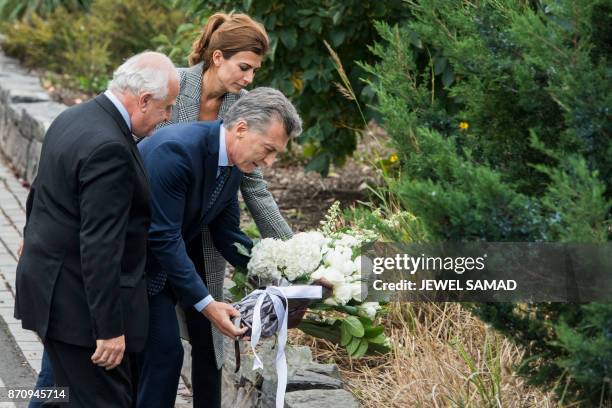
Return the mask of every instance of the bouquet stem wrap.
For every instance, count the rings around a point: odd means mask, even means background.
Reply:
[[[281,287],[270,286],[265,289],[259,289],[254,291],[236,305],[238,310],[248,307],[248,304],[255,301],[253,309],[250,344],[254,355],[253,370],[263,367],[263,363],[257,354],[255,349],[263,333],[265,338],[274,333],[278,334],[277,341],[276,367],[277,375],[276,408],[283,408],[287,381],[287,365],[285,353],[285,349],[287,338],[288,312],[288,300]],[[262,323],[262,308],[269,310],[269,303],[271,301],[276,319],[273,319],[270,313],[265,313],[264,318]],[[263,306],[266,301],[266,307]]]

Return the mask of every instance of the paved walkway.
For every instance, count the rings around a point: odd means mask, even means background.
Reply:
[[[15,294],[15,283],[17,259],[17,250],[22,238],[22,230],[25,223],[25,208],[28,191],[13,174],[4,160],[0,157],[0,315],[7,325],[12,336],[25,357],[24,364],[28,364],[37,374],[40,370],[43,347],[37,335],[32,332],[21,328],[21,322],[13,318],[13,314]],[[181,380],[177,394],[176,407],[185,408],[191,407],[189,392]],[[0,403],[0,407],[13,406]],[[2,378],[0,378],[0,388],[2,383]]]

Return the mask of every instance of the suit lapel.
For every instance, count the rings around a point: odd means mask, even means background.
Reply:
[[[132,134],[121,114],[110,100],[104,94],[100,94],[93,100],[106,112],[110,115],[120,128],[124,137],[125,137],[131,153],[137,163],[141,173],[145,180],[148,180],[146,172],[135,142]]]
[[[111,101],[103,93],[94,98],[94,101],[105,111],[110,115],[117,124],[126,138],[133,143],[132,134],[120,113]]]

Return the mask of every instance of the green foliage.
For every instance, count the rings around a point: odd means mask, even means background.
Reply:
[[[61,7],[67,9],[75,11],[78,10],[88,10],[91,0],[17,0],[0,0],[0,20],[8,20],[25,19],[30,18],[33,14],[46,17],[50,15],[57,9]]]
[[[371,355],[388,353],[390,350],[390,341],[384,332],[384,326],[375,326],[370,318],[362,316],[356,317],[357,309],[349,306],[341,310],[348,315],[343,318],[319,319],[308,317],[302,320],[298,327],[303,332],[312,336],[325,339],[346,348],[347,354],[353,358],[360,358],[367,354]]]
[[[612,183],[612,123],[609,110],[612,105],[612,73],[609,69],[612,5],[609,1],[541,1],[499,0],[477,1],[425,0],[406,4],[414,13],[410,22],[394,26],[381,22],[375,25],[384,41],[370,48],[380,60],[376,65],[360,65],[375,78],[369,82],[378,97],[377,106],[402,167],[399,173],[378,196],[419,218],[429,240],[605,242],[610,238]],[[583,406],[598,406],[612,400],[610,382],[612,365],[610,305],[544,304],[480,304],[471,306],[475,313],[527,350],[519,370],[533,383],[555,388],[562,402],[573,402]]]
[[[326,174],[331,164],[341,165],[356,147],[356,135],[354,129],[363,127],[363,122],[356,106],[344,97],[345,91],[339,92],[336,84],[339,80],[334,62],[325,46],[324,41],[329,43],[347,69],[345,74],[355,88],[355,96],[359,98],[362,105],[371,100],[371,91],[358,80],[364,75],[363,69],[351,62],[356,60],[373,61],[373,56],[368,52],[367,45],[372,43],[378,37],[372,23],[375,19],[384,19],[392,23],[401,21],[409,15],[401,0],[382,1],[341,1],[337,0],[315,1],[295,1],[265,0],[259,1],[215,0],[204,3],[186,0],[177,2],[182,8],[203,17],[201,23],[205,22],[205,17],[216,11],[230,11],[245,12],[265,25],[271,40],[271,49],[269,56],[256,76],[256,84],[272,86],[282,91],[294,101],[305,122],[305,132],[300,142],[309,144],[307,169]],[[191,41],[186,41],[185,34],[194,27],[185,25],[174,39],[159,39],[168,41],[164,49],[186,61]]]
[[[484,357],[486,370],[483,370],[478,367],[477,363],[469,354],[465,349],[464,345],[456,339],[453,343],[453,346],[468,367],[470,371],[469,381],[475,386],[481,398],[481,401],[486,401],[486,407],[495,407],[502,406],[501,393],[502,386],[501,382],[502,376],[501,362],[500,343],[498,336],[494,336],[494,344],[491,339],[487,334],[482,352]],[[464,401],[454,401],[457,406],[462,406]]]
[[[105,88],[107,80],[114,69],[128,57],[138,52],[153,48],[153,38],[164,33],[173,33],[183,17],[179,11],[171,11],[161,2],[148,2],[113,0],[94,0],[90,7],[90,12],[71,11],[59,6],[45,20],[34,13],[28,20],[13,23],[5,26],[7,40],[2,46],[7,54],[17,57],[27,66],[47,69],[68,78],[68,85],[90,92],[97,92]]]
[[[570,373],[576,381],[571,384],[574,392],[585,397],[594,396],[593,400],[603,406],[606,398],[610,399],[610,379],[609,374],[612,370],[612,304],[597,304],[581,305],[583,319],[577,325],[563,321],[556,326],[558,337],[559,346],[567,352],[559,361],[559,365]],[[608,374],[600,381],[594,381],[594,375]]]

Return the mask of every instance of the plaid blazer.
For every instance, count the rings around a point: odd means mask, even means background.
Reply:
[[[267,188],[267,184],[263,178],[261,171],[258,169],[249,174],[244,174],[240,189],[244,201],[262,236],[285,239],[292,237],[292,230],[283,218],[273,197]],[[200,102],[202,86],[203,62],[188,68],[179,68],[180,78],[180,91],[170,120],[159,125],[161,127],[175,123],[197,121],[200,109]],[[205,274],[207,288],[215,300],[223,300],[223,285],[226,267],[226,263],[222,256],[215,248],[208,228],[203,228],[202,240]],[[213,325],[212,329],[217,367],[221,368],[223,364],[223,336]],[[248,91],[242,90],[240,94],[226,93],[223,98],[217,117],[221,120],[231,105]]]

